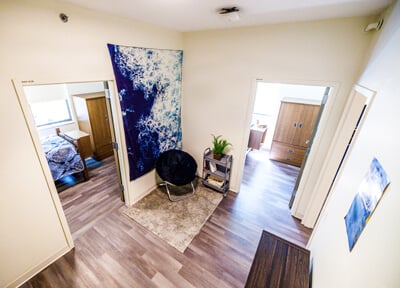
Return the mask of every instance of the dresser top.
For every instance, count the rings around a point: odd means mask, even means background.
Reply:
[[[301,104],[318,105],[318,106],[321,105],[321,99],[320,101],[313,99],[298,98],[284,97],[286,98],[282,98],[281,102],[297,103]]]
[[[77,97],[81,98],[86,99],[98,98],[105,97],[105,92],[103,91],[99,92],[94,92],[90,93],[76,94],[72,95],[73,97]]]
[[[89,134],[85,132],[78,130],[70,130],[72,131],[68,131],[64,132],[64,134],[73,139],[78,139],[82,137],[88,136]]]

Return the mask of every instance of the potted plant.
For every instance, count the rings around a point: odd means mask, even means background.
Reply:
[[[213,144],[212,150],[214,158],[214,159],[219,160],[221,159],[224,154],[225,151],[228,146],[233,145],[230,143],[225,139],[221,138],[223,136],[221,135],[216,136],[212,134],[213,138],[212,144]]]

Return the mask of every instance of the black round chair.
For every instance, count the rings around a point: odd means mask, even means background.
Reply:
[[[156,162],[156,170],[159,176],[163,182],[158,185],[165,186],[168,196],[169,200],[175,202],[186,198],[193,195],[195,193],[195,189],[193,183],[196,177],[197,164],[193,157],[189,154],[181,150],[173,149],[164,152],[160,154]],[[192,188],[192,193],[189,195],[177,198],[172,197],[169,189],[168,185],[177,186],[182,186],[190,183]]]

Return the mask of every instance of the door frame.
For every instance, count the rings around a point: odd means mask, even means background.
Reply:
[[[38,81],[30,80],[24,81],[17,79],[11,79],[12,83],[24,117],[29,133],[34,145],[35,150],[53,202],[57,212],[69,249],[74,249],[74,244],[72,236],[56,187],[41,144],[39,134],[36,128],[34,120],[23,88],[24,86],[39,85],[67,84],[76,83],[107,82],[109,86],[111,110],[115,135],[116,143],[122,143],[121,136],[121,121],[117,120],[121,115],[118,109],[119,107],[115,95],[118,95],[116,91],[116,87],[113,80],[109,80],[67,81],[52,81],[48,82],[44,81]],[[118,159],[119,167],[121,175],[125,175],[121,177],[122,186],[127,188],[123,190],[125,204],[129,203],[129,196],[128,185],[126,185],[126,170],[124,165],[125,161],[121,154],[124,153],[118,153]]]
[[[327,117],[330,113],[332,109],[332,105],[329,103],[333,103],[336,97],[339,90],[340,85],[338,82],[306,80],[290,79],[285,79],[283,80],[263,78],[255,78],[252,82],[251,92],[249,98],[247,105],[246,120],[246,128],[243,132],[242,137],[242,143],[240,151],[241,151],[239,160],[237,162],[239,168],[235,177],[239,181],[239,185],[241,184],[243,177],[244,167],[246,156],[247,146],[250,133],[250,126],[255,103],[258,82],[269,83],[296,85],[315,86],[319,86],[330,87],[330,91],[328,103],[325,107],[320,119],[320,125],[325,125]],[[312,149],[318,151],[320,144],[319,138],[322,133],[318,133],[315,137]],[[302,176],[301,182],[308,178],[310,173],[309,170],[305,170]],[[310,157],[307,162],[307,166],[312,166],[314,158]]]
[[[113,104],[115,108],[113,101],[114,97],[112,96],[114,92],[113,87],[113,81],[104,81],[103,83],[104,87],[106,104],[107,108],[108,119],[110,119],[109,123],[112,143],[115,162],[116,167],[117,167],[116,171],[118,179],[120,186],[120,197],[121,201],[125,202],[125,197],[124,192],[126,185],[124,185],[124,177],[122,177],[121,164],[119,153],[120,149],[120,145],[117,143],[122,143],[116,139],[119,139],[118,132],[114,123],[117,121],[114,117],[115,113],[113,113]],[[116,108],[114,110],[121,111]]]
[[[358,130],[362,128],[362,121],[366,116],[373,100],[376,92],[367,88],[356,84],[351,91],[338,125],[324,162],[319,174],[316,184],[311,192],[306,211],[302,218],[302,224],[310,228],[314,227],[324,206],[327,201],[328,196],[339,168],[344,164],[345,160],[341,163],[348,144],[353,137],[353,142],[357,136],[357,132],[353,135],[354,129],[359,121]],[[292,211],[295,211],[302,199],[302,193],[294,201]],[[351,152],[351,148],[347,153]],[[360,114],[362,117],[360,121]]]
[[[306,151],[305,157],[304,157],[301,165],[300,170],[298,175],[293,189],[291,198],[288,205],[290,209],[292,208],[294,200],[296,196],[297,192],[303,173],[306,164],[310,153],[311,148],[313,144],[319,124],[321,120],[322,115],[329,97],[331,93],[332,88],[328,86],[326,86],[326,90],[325,90],[323,98],[321,102],[320,107],[315,124],[313,128],[312,134],[310,140],[310,144]]]

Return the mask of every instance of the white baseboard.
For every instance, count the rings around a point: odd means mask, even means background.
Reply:
[[[43,270],[51,264],[56,261],[63,256],[73,249],[67,246],[66,246],[52,256],[43,261],[43,262],[36,265],[24,273],[19,277],[15,280],[4,287],[6,287],[11,288],[20,286],[30,279]]]

